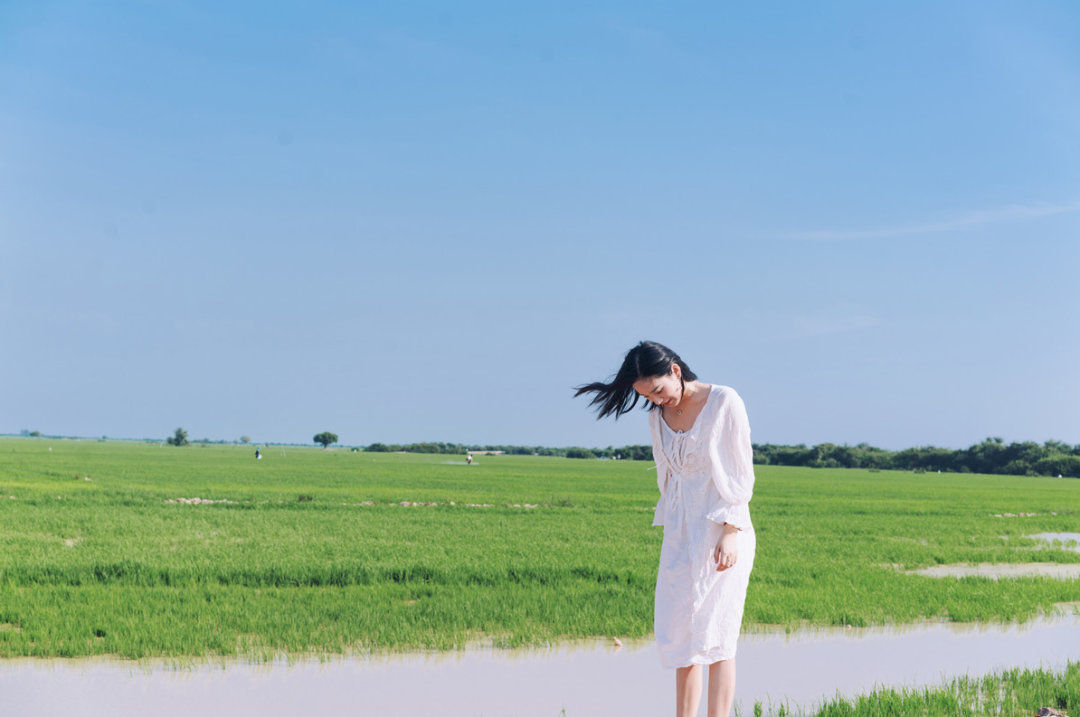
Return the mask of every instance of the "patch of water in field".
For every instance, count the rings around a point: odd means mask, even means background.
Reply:
[[[986,577],[994,579],[1024,577],[1049,577],[1068,580],[1080,577],[1080,564],[1066,563],[1032,562],[1034,563],[981,563],[976,565],[964,564],[938,565],[907,571],[907,574],[935,577]],[[1062,549],[1080,552],[1080,533],[1060,532],[1048,532],[1026,536],[1044,543],[1039,548],[1051,548],[1056,541]]]
[[[1024,577],[1048,577],[1068,580],[1080,577],[1080,563],[1072,564],[1044,563],[982,563],[974,565],[963,564],[951,565],[939,565],[908,571],[907,574],[934,577],[985,577],[994,579]]]
[[[1045,533],[1034,534],[1027,537],[1051,544],[1056,541],[1062,543],[1062,548],[1078,552],[1080,552],[1080,533],[1066,532],[1047,532]]]
[[[58,715],[123,717],[129,715],[263,717],[316,714],[325,717],[344,715],[536,716],[599,717],[606,715],[659,715],[673,713],[674,671],[662,669],[652,641],[631,643],[618,650],[608,641],[586,641],[544,649],[504,650],[477,647],[456,652],[426,652],[288,662],[284,660],[258,665],[239,661],[177,669],[162,663],[137,663],[97,659],[0,661],[0,713],[30,717]],[[1061,615],[1018,625],[927,624],[897,628],[813,629],[790,633],[745,633],[739,646],[737,700],[743,715],[751,714],[755,699],[776,707],[783,700],[806,707],[838,693],[853,695],[880,685],[925,685],[963,674],[975,676],[1015,667],[1062,667],[1068,659],[1080,660],[1080,615]]]

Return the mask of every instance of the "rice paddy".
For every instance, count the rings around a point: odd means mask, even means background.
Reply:
[[[453,648],[477,641],[508,647],[595,636],[644,637],[651,632],[654,583],[662,531],[650,525],[657,494],[651,462],[481,455],[474,466],[447,464],[443,456],[268,447],[258,462],[249,447],[212,445],[177,448],[144,443],[0,438],[0,657],[111,655],[133,658],[238,655],[259,660],[282,654],[337,654],[418,648]],[[1080,563],[1080,556],[1070,544],[1043,544],[1027,535],[1080,531],[1080,480],[759,466],[752,508],[759,548],[746,605],[744,627],[897,624],[924,620],[979,621],[1025,620],[1080,598],[1080,580],[1050,578],[932,578],[905,572],[948,564]]]
[[[973,717],[983,715],[999,715],[1003,717],[1018,717],[1035,715],[1038,709],[1047,708],[1067,714],[1075,714],[1080,705],[1080,662],[1070,662],[1063,671],[1043,669],[1017,669],[980,677],[958,677],[940,686],[917,688],[879,688],[865,694],[850,697],[838,696],[813,711],[796,711],[781,703],[772,714],[782,717],[792,714],[808,714],[818,717]],[[755,710],[756,717],[765,710],[758,704]]]

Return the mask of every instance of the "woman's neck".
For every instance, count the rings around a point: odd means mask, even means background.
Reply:
[[[693,400],[706,386],[703,382],[696,380],[695,381],[684,383],[683,400]]]

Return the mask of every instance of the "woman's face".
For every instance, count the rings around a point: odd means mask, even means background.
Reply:
[[[681,370],[678,364],[673,364],[670,372],[661,376],[640,379],[632,385],[638,394],[658,405],[668,405],[673,406],[678,405],[682,392],[680,380]]]

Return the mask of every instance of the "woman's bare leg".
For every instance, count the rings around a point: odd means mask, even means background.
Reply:
[[[693,665],[676,669],[676,717],[696,717],[702,690],[702,676],[703,670],[701,665]]]
[[[734,697],[736,673],[734,658],[713,663],[709,667],[709,672],[707,706],[707,717],[729,717]]]

